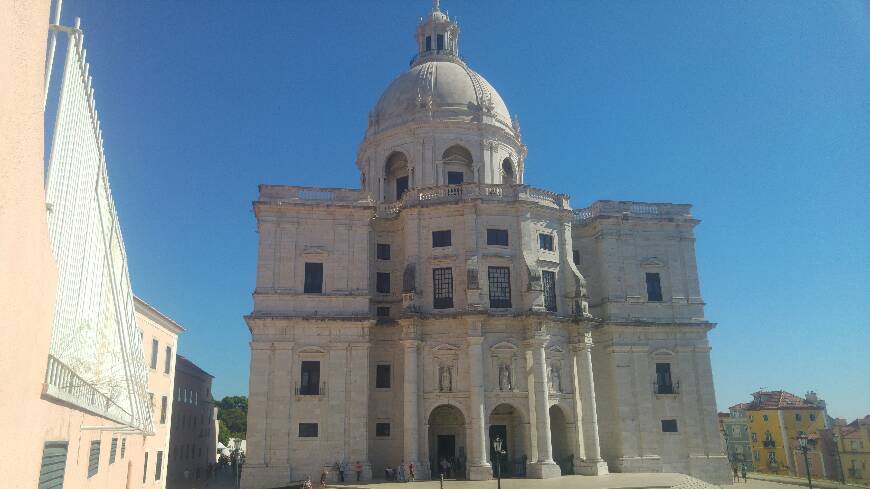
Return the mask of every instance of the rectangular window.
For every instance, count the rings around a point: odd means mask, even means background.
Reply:
[[[802,417],[800,413],[795,413],[795,420],[797,421],[801,421],[802,419]]]
[[[376,388],[390,388],[391,384],[391,365],[386,365],[380,364],[376,366]]]
[[[390,423],[376,423],[376,437],[390,437]]]
[[[376,311],[377,317],[386,318],[390,317],[390,307],[382,306],[377,306]]]
[[[168,346],[167,346],[165,350],[165,358],[164,373],[169,374],[171,369],[172,353],[172,348]]]
[[[551,271],[542,271],[543,292],[544,298],[544,306],[546,311],[553,312],[557,312],[556,295],[555,272]]]
[[[122,460],[123,459],[125,458],[126,444],[126,438],[122,438],[121,443],[121,452],[120,456]]]
[[[160,423],[161,424],[165,424],[166,422],[167,412],[167,408],[168,400],[166,396],[162,396],[161,400]]]
[[[320,385],[319,375],[320,371],[320,361],[301,361],[301,375],[299,393],[301,395],[319,395]]]
[[[42,457],[39,477],[37,487],[41,489],[62,489],[63,485],[68,451],[68,442],[45,442]]]
[[[500,229],[487,229],[487,245],[508,246],[508,231]]]
[[[322,293],[323,271],[323,263],[318,263],[306,262],[305,265],[304,293]]]
[[[158,451],[157,454],[155,464],[155,480],[161,480],[162,474],[163,451]]]
[[[437,47],[436,45],[438,51],[444,50],[444,41],[445,39],[443,34],[437,34]]]
[[[148,459],[149,455],[148,452],[145,452],[144,457],[143,476],[142,480],[143,484],[147,481],[146,480],[148,469]]]
[[[431,36],[426,36],[426,41],[425,39],[426,47],[426,51],[431,51],[432,49],[432,40]]]
[[[157,339],[152,339],[152,346],[150,366],[151,369],[156,369],[157,367],[158,357],[159,343]]]
[[[389,294],[390,292],[390,273],[384,272],[377,272],[376,277],[376,289],[378,293]]]
[[[678,432],[677,421],[672,419],[673,420],[661,420],[662,432]]]
[[[409,182],[408,176],[404,176],[396,179],[396,201],[400,200],[404,194],[408,190]]]
[[[464,183],[464,172],[460,171],[447,171],[447,181],[448,185],[456,185]]]
[[[510,275],[510,267],[488,267],[489,290],[490,308],[512,308],[511,298]]]
[[[656,363],[656,394],[674,394],[674,390],[671,375],[671,367],[670,363]]]
[[[391,260],[391,249],[390,244],[378,243],[376,249],[376,253],[377,259],[382,260]]]
[[[575,265],[579,266],[580,258],[579,251],[577,250],[573,250],[572,253],[572,260]]]
[[[100,448],[101,443],[99,440],[95,440],[90,443],[89,458],[88,469],[88,473],[87,477],[89,478],[97,474],[99,468]]]
[[[433,308],[438,309],[445,309],[453,307],[453,287],[452,268],[437,268],[433,270]]]
[[[299,423],[298,433],[299,433],[298,437],[318,437],[318,423]]]
[[[662,302],[662,292],[660,278],[660,273],[652,273],[648,272],[646,275],[646,282],[648,301],[653,302]]]
[[[554,240],[553,235],[545,233],[539,233],[539,246],[541,250],[550,251],[554,251]]]
[[[118,439],[117,438],[113,438],[111,439],[110,450],[109,463],[110,465],[114,463],[116,458],[117,452]]]
[[[442,230],[438,231],[432,231],[432,247],[448,247],[452,245],[452,238],[450,230]]]
[[[809,415],[810,421],[814,421],[816,420],[816,416],[815,414],[811,414]]]

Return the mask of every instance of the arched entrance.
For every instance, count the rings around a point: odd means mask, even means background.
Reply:
[[[555,462],[559,465],[562,475],[570,474],[574,474],[573,459],[574,455],[570,445],[569,430],[569,426],[563,411],[558,405],[553,405],[549,409],[552,451],[552,455]]]
[[[429,416],[428,428],[429,456],[429,461],[433,479],[438,479],[443,472],[445,478],[462,479],[466,478],[467,447],[466,442],[466,428],[465,417],[457,407],[449,405],[440,405],[433,410]]]
[[[526,466],[528,462],[528,450],[529,424],[520,411],[509,404],[504,403],[496,406],[491,413],[489,417],[488,443],[490,462],[493,468],[493,475],[497,476],[498,465],[493,443],[497,436],[503,439],[503,449],[506,453],[501,457],[501,477],[524,477],[526,473]]]

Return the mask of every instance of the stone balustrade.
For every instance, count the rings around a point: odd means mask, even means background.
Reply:
[[[625,201],[615,201],[604,200],[594,202],[588,207],[574,210],[574,219],[576,223],[582,224],[594,218],[601,216],[628,216],[636,218],[692,218],[691,205],[686,204],[652,203]]]
[[[511,202],[520,201],[530,201],[561,209],[570,209],[568,196],[522,185],[508,185],[467,183],[466,184],[439,186],[413,189],[407,190],[400,200],[392,203],[380,204],[377,210],[377,217],[387,218],[395,216],[402,208],[451,202],[478,200]]]
[[[270,185],[260,185],[260,202],[310,203],[365,205],[373,205],[366,191],[356,189],[334,188]]]

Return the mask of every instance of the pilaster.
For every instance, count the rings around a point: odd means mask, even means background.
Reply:
[[[346,434],[349,461],[362,464],[361,480],[371,480],[372,476],[371,467],[368,456],[368,414],[369,392],[369,357],[370,343],[353,343],[349,345],[351,367],[347,374],[350,378],[349,401],[348,430]]]
[[[403,339],[404,359],[403,371],[404,375],[403,386],[403,458],[406,464],[414,463],[415,467],[420,467],[419,458],[419,387],[418,383],[419,375],[419,349],[420,341],[416,339]]]
[[[487,460],[486,428],[484,398],[482,342],[483,338],[479,336],[472,336],[467,339],[469,356],[469,407],[471,426],[471,435],[469,441],[469,458],[468,463],[470,480],[490,480],[493,471]]]

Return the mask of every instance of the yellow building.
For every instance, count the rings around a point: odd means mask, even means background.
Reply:
[[[838,453],[845,481],[851,484],[870,486],[870,414],[862,419],[858,419],[847,425],[833,427],[838,446]]]
[[[782,475],[801,475],[805,473],[803,454],[799,451],[797,437],[802,433],[806,433],[810,439],[808,456],[810,463],[810,470],[815,477],[826,479],[833,469],[826,464],[822,452],[817,445],[818,433],[826,427],[826,411],[824,401],[819,400],[814,393],[808,393],[805,399],[784,391],[760,391],[753,394],[753,401],[746,407],[754,466],[758,472]]]

